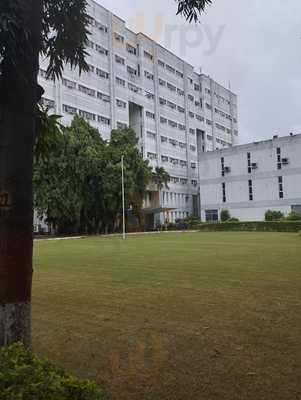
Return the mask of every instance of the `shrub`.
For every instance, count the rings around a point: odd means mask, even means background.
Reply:
[[[265,214],[265,221],[277,221],[281,220],[284,216],[284,214],[280,211],[271,210],[267,210]]]
[[[82,381],[66,374],[59,368],[44,360],[40,359],[24,348],[23,344],[14,344],[8,347],[4,347],[0,349],[0,396],[1,400],[18,400],[16,399],[32,400],[103,400],[104,396],[100,389],[93,383],[89,381]]]
[[[229,211],[225,209],[221,210],[220,218],[222,222],[226,222],[226,221],[230,220],[231,216]]]
[[[291,212],[286,218],[287,221],[301,221],[301,215],[295,212]]]
[[[301,222],[295,221],[273,221],[269,222],[261,221],[255,222],[237,222],[217,223],[213,223],[203,224],[199,226],[199,231],[208,231],[206,232],[215,231],[243,231],[266,232],[297,232],[301,230]]]
[[[230,223],[232,223],[230,222],[237,223],[241,221],[237,218],[231,217],[230,219],[225,222]]]

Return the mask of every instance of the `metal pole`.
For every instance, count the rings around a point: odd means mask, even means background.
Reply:
[[[123,155],[121,159],[122,175],[122,199],[123,217],[123,239],[127,238],[126,237],[125,217],[125,195],[124,178],[124,157]]]

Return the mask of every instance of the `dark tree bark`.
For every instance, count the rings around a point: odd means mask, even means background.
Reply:
[[[33,230],[33,201],[32,188],[33,166],[33,154],[36,126],[35,110],[39,95],[37,80],[38,71],[42,14],[42,0],[22,0],[26,9],[25,18],[25,24],[29,33],[29,43],[22,42],[21,36],[17,52],[15,65],[10,62],[5,62],[3,67],[0,88],[0,346],[7,345],[13,342],[21,341],[26,345],[30,345],[31,305]]]

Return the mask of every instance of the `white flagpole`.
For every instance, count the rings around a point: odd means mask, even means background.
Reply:
[[[123,239],[127,238],[126,237],[125,219],[125,195],[124,178],[124,157],[123,155],[121,159],[122,175],[122,199],[123,217]]]

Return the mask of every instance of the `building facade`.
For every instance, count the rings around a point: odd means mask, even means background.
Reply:
[[[193,214],[199,214],[199,174],[198,161],[202,153],[234,145],[238,135],[237,112],[237,98],[235,94],[220,85],[204,74],[195,72],[193,67],[143,34],[130,31],[124,21],[93,1],[89,1],[88,12],[91,22],[87,61],[91,71],[80,76],[77,70],[72,71],[68,65],[64,68],[63,80],[54,82],[46,79],[47,61],[41,60],[39,79],[45,91],[42,101],[56,113],[62,115],[64,124],[70,124],[75,114],[82,116],[93,126],[98,128],[104,139],[108,139],[112,129],[128,126],[134,129],[139,140],[139,147],[145,159],[148,159],[153,167],[164,167],[171,177],[169,190],[165,189],[156,197],[150,193],[146,201],[148,208],[158,210],[155,220],[169,219],[171,221]]]
[[[201,213],[203,221],[211,221],[218,220],[222,209],[228,209],[232,217],[236,217],[243,221],[249,221],[264,220],[266,210],[280,211],[287,214],[293,211],[301,213],[301,135],[292,135],[285,137],[275,137],[271,140],[244,145],[236,146],[226,149],[203,154],[199,162],[200,180]]]

